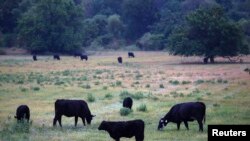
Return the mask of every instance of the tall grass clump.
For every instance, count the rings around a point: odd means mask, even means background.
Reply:
[[[125,116],[129,115],[132,111],[132,110],[128,108],[124,108],[124,107],[120,109],[120,114],[121,116]]]
[[[95,102],[95,98],[90,92],[87,96],[87,101],[90,102]]]
[[[147,111],[147,107],[146,104],[141,104],[141,106],[140,104],[138,108],[137,106],[137,111],[146,112]]]

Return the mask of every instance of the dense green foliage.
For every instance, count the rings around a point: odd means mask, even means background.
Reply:
[[[214,7],[222,7],[223,14],[223,18],[230,22],[228,26],[233,24],[235,28],[234,34],[241,34],[243,40],[245,45],[249,45],[250,41],[250,4],[249,0],[63,0],[59,1],[55,0],[0,0],[0,47],[7,47],[16,46],[25,48],[33,52],[60,52],[69,53],[77,50],[86,48],[94,50],[99,49],[121,49],[132,44],[136,44],[139,49],[144,50],[163,50],[168,48],[174,44],[169,41],[189,31],[185,27],[191,24],[190,18],[189,14],[200,8],[205,9],[210,9]],[[190,41],[182,47],[194,44],[189,37],[182,40]],[[201,53],[194,53],[191,49],[192,54],[199,55],[205,55]],[[199,15],[192,15],[193,19],[197,19]],[[217,55],[228,56],[228,54],[215,54]],[[198,49],[199,44],[195,43],[195,45]],[[239,38],[233,43],[238,43]],[[238,49],[234,54],[239,54]],[[219,18],[216,22],[222,22]],[[226,36],[232,33],[225,33]],[[218,33],[216,36],[220,36]]]
[[[249,49],[247,45],[244,45],[242,31],[235,22],[230,22],[224,15],[223,9],[218,7],[206,9],[199,9],[187,16],[187,20],[188,24],[187,26],[177,30],[169,37],[169,49],[171,54],[178,55],[190,56],[194,55],[203,56],[206,58],[209,58],[211,62],[214,62],[214,58],[217,56],[227,57],[236,56],[240,54],[249,54]]]

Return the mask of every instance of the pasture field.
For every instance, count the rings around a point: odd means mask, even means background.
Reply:
[[[127,58],[127,52],[96,52],[89,57],[89,61],[80,61],[80,59],[69,56],[62,56],[60,61],[53,60],[51,56],[38,56],[38,61],[34,62],[31,56],[0,56],[0,141],[24,140],[41,141],[47,140],[54,141],[112,141],[108,133],[97,129],[102,120],[110,120],[115,121],[124,120],[141,119],[145,121],[145,141],[203,141],[207,140],[207,124],[250,124],[250,75],[243,70],[250,67],[250,56],[244,58],[245,63],[239,64],[221,63],[204,65],[196,62],[203,59],[194,57],[185,58],[170,56],[165,52],[135,52],[136,58]],[[197,122],[189,122],[190,131],[187,131],[182,122],[180,131],[177,130],[176,124],[171,123],[161,131],[157,131],[158,120],[165,115],[174,104],[188,101],[201,101],[205,103],[207,107],[205,128],[203,133],[199,132]],[[91,111],[96,117],[92,120],[92,124],[84,127],[80,119],[78,121],[78,126],[74,128],[74,118],[70,118],[62,117],[62,128],[52,126],[52,122],[54,117],[54,103],[56,99],[82,99],[88,102],[89,107]],[[17,107],[22,104],[26,104],[30,107],[31,113],[31,124],[18,125],[14,117]],[[131,96],[134,101],[132,113],[126,116],[120,116],[120,110],[122,106],[122,99],[126,96]],[[116,58],[122,55],[124,64],[118,64]],[[131,141],[135,138],[127,139],[122,137],[121,141]],[[221,57],[218,61],[224,61]]]

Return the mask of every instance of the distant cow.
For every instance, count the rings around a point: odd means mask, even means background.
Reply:
[[[59,55],[55,55],[52,57],[56,60],[60,60],[60,56]]]
[[[128,56],[130,59],[130,57],[134,58],[135,56],[133,52],[128,52]]]
[[[87,61],[88,60],[88,56],[86,55],[82,55],[80,56],[81,60],[85,59]]]
[[[62,115],[66,116],[67,117],[75,117],[75,126],[77,126],[78,118],[79,117],[81,118],[84,126],[85,126],[85,118],[88,124],[91,124],[91,121],[94,116],[91,113],[86,102],[82,100],[72,100],[58,99],[60,100],[56,100],[55,105],[55,115],[53,123],[53,126],[55,126],[57,121],[59,121],[59,125],[62,127],[61,123],[61,119]]]
[[[17,108],[16,112],[16,116],[14,117],[18,120],[16,121],[22,121],[26,119],[29,123],[30,115],[30,110],[28,106],[26,105],[21,105]]]
[[[118,57],[118,59],[117,57],[118,63],[122,64],[122,57]]]
[[[116,122],[102,121],[98,129],[100,130],[104,130],[108,132],[110,136],[111,137],[116,141],[120,141],[120,138],[123,137],[130,138],[134,136],[136,141],[143,141],[144,139],[144,130],[145,126],[144,121],[140,120],[132,120],[130,121],[124,121]]]
[[[126,97],[123,101],[123,107],[131,109],[132,107],[133,101],[131,97]]]
[[[160,119],[158,127],[158,130],[162,129],[165,126],[170,122],[173,122],[177,124],[177,129],[179,130],[181,122],[184,122],[186,128],[189,130],[188,123],[188,121],[192,121],[197,120],[197,121],[199,125],[199,131],[203,131],[203,125],[202,121],[203,119],[205,124],[205,117],[206,107],[204,103],[200,102],[189,102],[187,103],[182,103],[174,105],[170,110],[164,117]]]
[[[33,60],[36,61],[37,61],[37,56],[35,55],[33,55]]]

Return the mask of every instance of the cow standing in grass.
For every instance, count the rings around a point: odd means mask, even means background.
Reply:
[[[54,60],[60,60],[60,56],[56,54],[56,55],[53,56]]]
[[[186,103],[182,103],[174,105],[170,110],[164,117],[160,119],[158,127],[158,130],[162,129],[165,126],[170,122],[173,122],[177,124],[177,128],[179,131],[180,125],[183,121],[186,127],[188,131],[189,130],[188,123],[188,121],[192,121],[197,120],[197,121],[199,125],[199,131],[203,131],[203,125],[202,121],[203,119],[205,124],[205,117],[206,107],[204,103],[200,102],[188,102]]]
[[[122,57],[118,57],[118,59],[117,57],[118,63],[122,64],[123,60],[122,62]]]
[[[133,52],[128,52],[128,57],[131,58],[131,57],[134,58],[135,56]]]
[[[81,118],[84,126],[85,126],[85,118],[88,124],[91,124],[91,121],[94,116],[91,113],[86,102],[82,100],[72,100],[58,99],[60,100],[56,100],[55,105],[55,115],[53,123],[53,126],[55,126],[57,121],[59,121],[59,125],[62,127],[61,121],[62,115],[66,116],[67,117],[75,117],[75,126],[77,126],[78,118],[79,117]]]
[[[29,123],[30,115],[30,110],[28,106],[26,105],[21,105],[17,108],[16,112],[16,116],[14,117],[18,120],[16,121],[22,121],[26,119]]]
[[[37,56],[35,55],[33,55],[33,60],[36,61],[37,61]]]
[[[130,121],[120,121],[116,122],[106,121],[102,121],[98,129],[100,130],[104,130],[108,132],[110,136],[111,137],[116,141],[120,141],[120,138],[123,137],[130,138],[134,136],[136,141],[143,141],[144,139],[144,131],[145,125],[143,120],[132,120]]]
[[[132,109],[133,101],[131,97],[126,97],[123,101],[123,107],[127,108]]]
[[[81,60],[84,60],[84,58],[86,62],[88,60],[88,56],[86,55],[82,55],[80,56]]]

